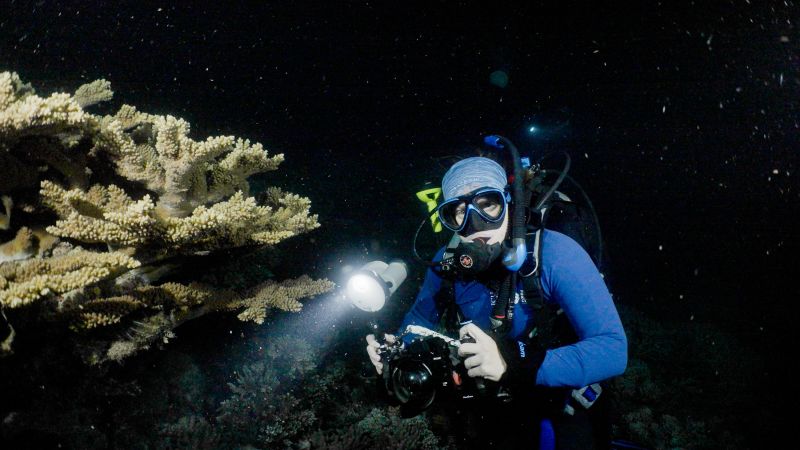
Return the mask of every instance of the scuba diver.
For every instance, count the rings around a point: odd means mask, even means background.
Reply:
[[[480,433],[467,441],[476,448],[499,446],[510,448],[609,448],[611,429],[602,392],[603,382],[624,372],[627,364],[627,339],[614,303],[597,265],[581,244],[566,235],[544,227],[539,212],[545,210],[532,193],[527,187],[516,149],[508,139],[494,136],[495,144],[505,144],[513,150],[513,167],[510,174],[497,162],[487,157],[469,157],[452,165],[441,180],[442,199],[435,211],[441,224],[455,234],[449,244],[438,251],[429,266],[415,302],[405,316],[400,331],[413,324],[435,330],[454,309],[461,343],[458,352],[470,378],[493,387],[494,401],[473,403],[479,420],[466,424],[467,432]],[[375,334],[366,336],[369,357],[379,375],[385,368]],[[409,343],[410,336],[386,334],[382,337],[389,343]]]

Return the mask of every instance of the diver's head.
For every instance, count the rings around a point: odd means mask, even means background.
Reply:
[[[457,233],[465,241],[480,241],[486,244],[499,244],[505,239],[508,229],[508,204],[509,196],[506,189],[507,183],[506,171],[496,162],[486,157],[471,157],[455,163],[445,174],[442,181],[442,191],[444,199],[438,209],[438,214],[441,221],[447,228]]]

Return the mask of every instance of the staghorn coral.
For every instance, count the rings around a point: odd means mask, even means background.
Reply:
[[[62,176],[70,186],[82,187],[86,185],[88,177],[86,164],[82,154],[74,148],[81,139],[94,133],[99,126],[98,118],[82,110],[81,106],[75,98],[65,93],[56,93],[47,98],[38,97],[30,86],[22,83],[16,73],[0,72],[0,161],[4,174],[0,183],[0,193],[22,187],[32,187],[40,176],[51,168]],[[87,94],[91,89],[85,85],[78,90]]]
[[[140,200],[134,202],[120,187],[95,185],[87,192],[77,189],[66,191],[50,181],[43,181],[41,185],[42,201],[62,218],[46,230],[52,234],[91,243],[102,242],[115,247],[158,247],[164,252],[175,251],[179,252],[204,251],[250,245],[273,245],[289,237],[318,227],[317,216],[309,216],[310,200],[291,194],[286,194],[276,189],[272,198],[278,207],[257,205],[253,197],[244,198],[241,191],[236,193],[226,201],[221,201],[209,207],[199,206],[187,218],[163,217],[148,194]]]
[[[129,180],[140,182],[159,196],[159,206],[165,216],[180,217],[188,215],[198,206],[219,201],[237,191],[247,194],[249,189],[246,179],[251,175],[276,169],[283,160],[283,153],[270,157],[260,144],[251,144],[249,140],[237,139],[232,136],[211,137],[202,143],[189,138],[190,126],[186,121],[172,116],[157,116],[140,113],[132,107],[125,107],[115,116],[102,121],[93,152],[106,152],[114,157],[118,173]],[[125,133],[137,128],[137,135]]]
[[[123,317],[128,314],[143,307],[143,303],[131,296],[118,296],[116,297],[92,300],[80,305],[79,309],[76,313],[74,324],[70,326],[74,330],[88,330],[99,327],[106,326],[120,322]]]
[[[246,179],[251,175],[276,169],[283,160],[282,153],[271,157],[260,144],[228,136],[212,137],[203,142],[191,140],[188,123],[172,116],[157,116],[138,112],[133,106],[123,106],[116,115],[100,118],[84,112],[80,107],[109,99],[112,94],[108,82],[100,80],[80,87],[74,96],[55,94],[49,103],[37,96],[12,73],[4,72],[0,79],[0,145],[9,148],[17,144],[36,148],[36,152],[26,151],[25,155],[53,167],[63,175],[69,186],[82,189],[65,190],[50,180],[43,180],[41,193],[47,205],[59,213],[61,221],[51,228],[55,234],[90,243],[101,242],[123,246],[160,246],[165,242],[176,248],[189,247],[203,250],[250,245],[271,244],[319,226],[316,216],[309,216],[309,199],[275,190],[266,205],[260,206],[247,196],[249,189]],[[87,174],[80,154],[66,156],[55,142],[67,147],[64,136],[77,134],[94,142],[89,156],[109,155],[114,163],[118,174],[124,181],[142,183],[152,193],[135,202],[119,187],[109,187],[108,200],[97,206],[82,196],[81,191],[87,184]],[[19,142],[23,136],[52,137],[58,135],[62,139]],[[106,186],[93,186],[86,197],[105,197],[101,191]],[[19,158],[7,153],[8,162],[27,167]],[[18,182],[29,184],[30,176]],[[80,139],[70,138],[72,144]]]
[[[296,279],[279,282],[269,280],[253,288],[250,294],[240,301],[234,301],[228,305],[228,309],[245,308],[238,316],[241,320],[256,322],[262,324],[269,310],[274,308],[286,311],[296,312],[301,310],[302,304],[296,300],[305,297],[318,295],[334,288],[334,283],[326,279],[314,280],[305,275]]]
[[[207,308],[198,308],[188,311],[182,311],[158,312],[135,321],[125,330],[124,335],[110,343],[104,341],[91,343],[83,349],[83,358],[89,365],[98,365],[110,361],[119,362],[141,351],[150,349],[154,344],[167,343],[176,336],[173,330],[184,322],[201,316],[207,312]]]
[[[111,100],[113,96],[113,92],[108,81],[103,79],[99,79],[81,86],[74,93],[73,98],[78,105],[83,108],[99,103]]]
[[[332,288],[331,282],[307,278],[261,283],[270,273],[265,269],[251,271],[261,277],[237,277],[236,291],[197,282],[198,274],[181,268],[186,261],[218,251],[242,248],[246,251],[275,245],[283,240],[319,227],[316,215],[310,215],[310,200],[272,187],[257,199],[249,195],[248,176],[277,169],[284,155],[271,155],[259,144],[231,136],[216,136],[198,142],[190,137],[190,125],[178,117],[147,114],[125,104],[115,114],[99,117],[82,109],[113,98],[109,82],[100,80],[80,86],[73,95],[59,92],[43,99],[15,73],[1,72],[0,77],[0,163],[11,172],[0,178],[0,193],[13,192],[19,212],[11,223],[11,197],[3,196],[0,229],[16,231],[17,238],[0,246],[0,304],[9,311],[42,302],[40,311],[47,320],[64,320],[72,330],[89,332],[110,327],[114,334],[106,333],[82,351],[90,362],[119,360],[157,342],[165,342],[174,336],[173,327],[212,311],[243,311],[240,318],[261,323],[270,308],[297,312],[301,305],[297,300]],[[161,278],[177,274],[181,277],[157,285]]]
[[[262,198],[262,202],[272,209],[273,213],[269,218],[270,230],[254,232],[254,239],[268,243],[272,243],[318,227],[317,216],[308,214],[310,207],[310,200],[295,194],[287,193],[276,187],[269,187]]]
[[[16,73],[6,72],[0,72],[0,148],[7,148],[25,136],[41,135],[54,136],[60,134],[79,134],[97,127],[98,122],[95,117],[83,111],[80,105],[73,97],[66,93],[55,93],[47,98],[42,98],[36,95],[30,85],[23,84]]]
[[[73,316],[71,327],[76,330],[88,330],[117,323],[131,312],[143,310],[151,311],[150,315],[134,322],[121,338],[114,341],[109,345],[99,346],[90,350],[86,358],[92,365],[108,361],[119,361],[158,342],[166,343],[174,337],[173,329],[183,323],[212,311],[224,311],[251,308],[249,315],[265,317],[270,308],[280,308],[278,304],[269,304],[262,298],[243,296],[232,290],[217,288],[207,284],[193,283],[186,285],[170,282],[157,286],[141,286],[128,290],[127,294],[114,297],[95,296],[90,299],[76,297],[61,307]],[[316,280],[303,276],[296,279],[274,284],[280,298],[287,299],[302,306],[296,299],[312,296],[330,289],[331,282],[324,279]],[[298,366],[286,367],[293,372],[308,367],[309,362],[297,361]],[[269,290],[265,287],[256,291],[256,295],[269,296]],[[273,359],[282,360],[279,355],[274,355]],[[106,306],[107,301],[113,304]]]
[[[47,258],[36,258],[20,261],[5,262],[0,267],[0,306],[14,308],[29,304],[45,296],[61,294],[91,285],[103,279],[115,276],[119,273],[139,266],[139,262],[128,256],[118,252],[101,253],[76,249],[62,256]]]
[[[73,297],[63,308],[65,314],[72,317],[70,327],[77,331],[85,331],[100,327],[119,323],[126,315],[136,311],[144,311],[149,312],[144,317],[134,321],[120,337],[110,343],[98,343],[86,349],[84,359],[91,364],[98,364],[108,361],[119,361],[144,349],[150,348],[153,343],[159,342],[166,343],[175,336],[172,330],[184,322],[203,315],[212,310],[218,310],[231,301],[239,298],[235,292],[216,288],[198,283],[184,284],[170,282],[157,286],[139,286],[132,289],[124,290],[114,287],[111,292],[126,292],[126,294],[115,296],[104,296],[102,290],[98,289],[90,298]]]

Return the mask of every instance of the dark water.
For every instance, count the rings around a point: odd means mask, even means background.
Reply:
[[[439,181],[451,156],[472,156],[486,133],[504,134],[530,155],[566,150],[573,158],[572,173],[590,194],[601,220],[612,265],[616,302],[664,328],[658,338],[664,347],[688,345],[685,352],[641,349],[656,377],[687,377],[692,381],[662,386],[675,392],[660,404],[683,425],[702,423],[711,438],[694,448],[723,447],[720,427],[739,437],[741,446],[758,449],[787,430],[785,390],[791,390],[792,339],[797,318],[798,184],[800,61],[799,8],[794,1],[644,2],[589,6],[583,2],[492,3],[482,7],[469,2],[197,2],[180,6],[125,2],[119,5],[13,1],[0,4],[0,70],[13,70],[43,93],[75,87],[100,77],[110,80],[116,99],[99,109],[109,113],[125,102],[152,113],[179,115],[192,123],[194,136],[233,134],[262,142],[268,150],[287,154],[281,170],[253,180],[255,185],[276,185],[310,197],[324,227],[286,244],[278,276],[292,276],[304,272],[339,280],[341,267],[379,257],[410,257],[410,241],[422,212],[413,194],[425,181]],[[225,380],[240,365],[257,358],[245,341],[262,339],[266,329],[208,317],[187,326],[168,350],[191,356],[211,380]],[[356,366],[365,359],[355,332],[340,334],[333,323],[316,324],[326,330],[327,363],[338,358]],[[147,354],[110,373],[131,384],[167,358]],[[85,425],[122,406],[97,396],[84,402]],[[23,365],[14,384],[35,391],[41,369]],[[223,383],[200,394],[207,411],[227,395]],[[65,441],[67,446],[130,446],[105,435],[107,440]],[[15,406],[0,408],[4,415],[26,408],[20,392],[8,393]],[[55,423],[37,424],[59,442],[58,414],[47,412]],[[127,421],[122,413],[105,424],[105,431]],[[399,305],[386,321],[399,324],[403,308]],[[405,286],[404,303],[414,294],[414,286]],[[744,392],[715,392],[731,386],[743,387]],[[60,408],[42,400],[34,408]],[[25,440],[7,430],[17,444]]]

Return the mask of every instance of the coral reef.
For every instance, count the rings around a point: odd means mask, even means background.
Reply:
[[[610,392],[614,395],[615,410],[621,412],[615,420],[615,435],[659,449],[680,448],[744,448],[743,431],[749,427],[768,429],[772,419],[764,412],[754,412],[751,405],[760,404],[751,383],[759,378],[764,369],[764,361],[727,333],[706,324],[692,323],[688,326],[680,326],[650,319],[640,311],[620,305],[619,309],[631,344],[631,357],[625,374],[612,380]],[[755,417],[764,417],[760,423],[747,422],[740,412],[747,409]],[[693,402],[687,404],[685,398],[692,398]]]
[[[299,339],[282,338],[273,343],[274,350],[267,353],[266,359],[244,366],[238,371],[234,382],[228,384],[231,395],[220,404],[217,421],[225,430],[226,439],[241,445],[253,445],[257,447],[286,446],[291,441],[310,431],[317,421],[311,404],[302,400],[303,386],[299,386],[317,365],[312,362],[316,356],[308,343]]]
[[[231,136],[216,136],[199,142],[190,137],[190,125],[180,118],[147,114],[125,104],[114,115],[98,116],[83,109],[113,98],[109,81],[100,80],[80,86],[74,94],[58,93],[42,98],[15,73],[1,72],[0,77],[0,159],[5,173],[0,179],[0,229],[7,242],[0,242],[0,304],[11,323],[31,315],[15,313],[21,308],[38,309],[40,317],[92,336],[82,353],[91,362],[119,360],[157,342],[167,342],[178,325],[212,311],[241,311],[239,318],[262,323],[270,309],[298,312],[302,306],[298,299],[317,295],[333,288],[332,282],[304,277],[279,281],[262,277],[245,286],[201,283],[192,272],[181,269],[189,258],[204,257],[212,259],[216,252],[242,248],[270,248],[286,239],[319,227],[316,215],[310,215],[310,200],[271,186],[257,199],[251,196],[247,177],[278,169],[284,154],[271,155],[259,144]]]
[[[163,449],[198,449],[207,450],[222,448],[220,445],[221,437],[219,433],[202,417],[193,415],[181,417],[175,424],[166,424],[160,428],[160,435],[161,439],[156,448]]]
[[[331,432],[318,432],[312,435],[303,448],[333,450],[367,450],[376,448],[402,450],[408,449],[425,450],[437,450],[441,448],[439,440],[428,427],[428,423],[422,415],[409,419],[400,418],[399,408],[390,407],[385,409],[373,408],[369,413],[356,423],[342,430]]]
[[[236,372],[235,381],[228,384],[230,395],[220,402],[217,417],[210,432],[203,421],[187,416],[166,427],[170,435],[189,436],[192,429],[198,429],[198,437],[221,436],[220,440],[214,442],[221,448],[354,449],[371,449],[375,448],[436,450],[440,448],[438,439],[429,428],[423,415],[409,419],[401,419],[398,408],[370,408],[357,401],[366,394],[353,392],[364,387],[352,388],[346,379],[348,372],[341,360],[326,366],[320,363],[320,353],[307,341],[298,337],[282,336],[266,340],[263,356],[257,361],[245,365]]]

